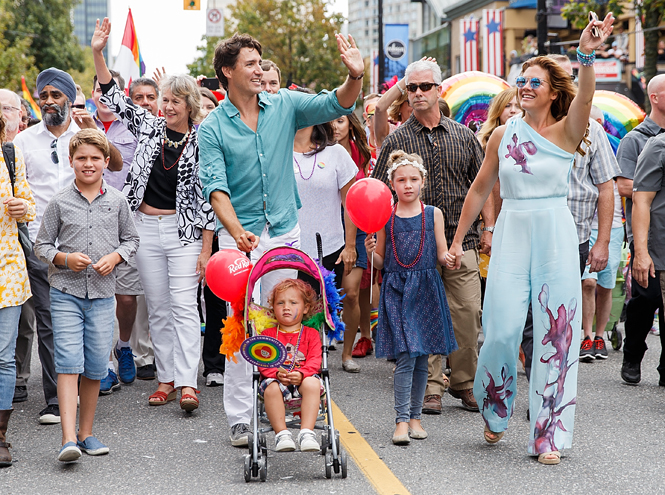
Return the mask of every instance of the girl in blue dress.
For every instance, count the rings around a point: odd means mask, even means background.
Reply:
[[[456,233],[450,248],[447,263],[458,268],[462,252],[462,239],[481,209],[499,176],[503,205],[495,227],[483,311],[483,331],[486,337],[479,357],[473,392],[479,404],[485,424],[484,438],[489,443],[496,443],[502,438],[512,412],[516,391],[516,362],[528,306],[532,302],[534,318],[533,364],[529,394],[531,424],[528,452],[544,464],[559,464],[561,449],[571,448],[577,387],[577,346],[580,340],[581,322],[581,285],[578,256],[578,239],[574,222],[567,205],[568,179],[575,153],[586,134],[595,86],[594,62],[596,49],[611,34],[613,18],[610,12],[604,21],[592,21],[582,33],[578,47],[579,87],[577,93],[568,75],[553,59],[543,56],[530,59],[523,66],[523,74],[516,79],[519,103],[524,112],[522,117],[515,117],[494,131],[489,140],[483,164],[466,198]]]
[[[436,267],[438,261],[442,263],[447,251],[443,213],[436,207],[423,205],[419,198],[426,174],[420,155],[396,151],[390,155],[388,177],[398,199],[388,224],[374,236],[368,236],[365,243],[369,255],[374,254],[374,268],[385,270],[380,298],[375,356],[396,360],[394,379],[395,408],[397,415],[393,443],[403,445],[410,443],[410,438],[423,439],[427,437],[420,420],[428,373],[428,355],[433,354],[448,354],[457,349],[448,305],[442,281]]]

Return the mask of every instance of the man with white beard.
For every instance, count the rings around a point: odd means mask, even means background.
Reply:
[[[12,142],[19,132],[19,125],[21,121],[22,114],[21,109],[21,102],[19,96],[15,93],[7,89],[0,89],[0,105],[2,108],[2,113],[6,121],[5,133],[6,132],[5,142]]]

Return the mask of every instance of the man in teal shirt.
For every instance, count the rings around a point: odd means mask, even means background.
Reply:
[[[275,96],[261,91],[261,44],[249,35],[236,35],[216,46],[213,64],[218,78],[227,93],[225,100],[202,123],[198,132],[200,173],[204,196],[210,202],[221,224],[218,233],[219,249],[235,248],[250,253],[253,263],[266,251],[274,247],[287,245],[300,247],[300,230],[297,223],[300,204],[293,168],[293,147],[296,130],[332,120],[351,113],[362,88],[364,61],[353,39],[336,35],[341,58],[349,73],[346,82],[333,92],[324,91],[315,96],[281,89]],[[252,407],[251,366],[238,354],[238,363],[226,362],[224,405],[231,431],[231,444],[240,447],[247,446]],[[272,287],[283,278],[293,278],[296,274],[280,271],[263,276],[261,283],[261,300],[264,305]]]

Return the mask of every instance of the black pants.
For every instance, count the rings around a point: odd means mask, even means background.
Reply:
[[[525,371],[527,379],[530,380],[533,349],[533,324],[532,305],[530,304],[528,309],[521,346],[525,356]],[[584,243],[579,245],[580,277],[583,275],[588,257],[589,251],[589,242],[588,240]],[[653,315],[653,310],[651,314]]]
[[[220,353],[220,348],[222,341],[221,330],[222,322],[227,316],[226,302],[214,295],[206,284],[203,291],[206,308],[206,324],[202,354],[204,369],[203,375],[204,377],[211,373],[224,373],[226,356]],[[215,235],[213,240],[212,251],[213,254],[219,251],[217,235]]]
[[[646,338],[652,326],[655,311],[659,309],[659,325],[661,332],[660,336],[662,348],[665,351],[665,324],[663,316],[663,304],[658,273],[655,278],[648,277],[648,287],[644,288],[632,278],[631,297],[627,304],[626,311],[624,350],[624,362],[636,364],[641,362],[647,349]],[[658,369],[661,379],[665,379],[665,354],[662,350]],[[632,261],[634,257],[634,250],[633,243],[630,244],[631,260],[630,270],[632,274]]]

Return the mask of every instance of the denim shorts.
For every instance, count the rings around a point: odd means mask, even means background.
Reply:
[[[356,244],[357,258],[355,266],[364,269],[366,269],[368,265],[368,261],[367,252],[365,246],[365,241],[367,234],[361,230],[357,228],[356,240]]]
[[[112,345],[115,318],[114,297],[95,299],[81,298],[50,288],[51,315],[53,330],[55,367],[57,374],[82,374],[87,378],[93,380],[101,380],[107,376],[108,368],[108,361]]]
[[[623,227],[618,227],[611,230],[610,242],[608,247],[609,251],[609,256],[606,268],[599,272],[590,273],[588,264],[581,279],[591,278],[597,280],[598,285],[606,289],[613,289],[616,284],[617,272],[621,260],[623,237],[624,232]],[[591,249],[597,238],[598,230],[592,230],[589,244]]]

